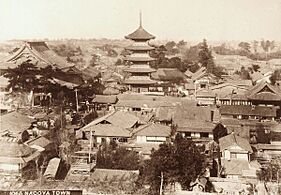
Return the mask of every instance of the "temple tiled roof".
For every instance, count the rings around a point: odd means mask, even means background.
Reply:
[[[251,100],[258,100],[275,101],[280,101],[281,99],[281,91],[278,87],[273,85],[266,82],[260,82],[249,90],[248,94],[248,98]]]
[[[36,42],[26,42],[23,46],[10,56],[3,61],[7,62],[5,64],[5,66],[12,68],[16,66],[15,65],[27,60],[36,61],[36,65],[39,67],[45,67],[49,65],[60,69],[73,66],[73,64],[68,63],[66,60],[59,56],[52,50],[51,50],[45,42],[38,41]]]
[[[148,32],[141,26],[139,28],[132,33],[124,37],[127,39],[136,40],[148,40],[153,39],[156,37],[154,36]]]

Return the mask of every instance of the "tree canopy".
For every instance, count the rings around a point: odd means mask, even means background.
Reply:
[[[139,158],[138,154],[134,151],[128,150],[126,148],[122,147],[118,147],[116,143],[113,140],[109,143],[111,144],[103,143],[97,154],[97,163],[96,167],[98,168],[115,169],[134,170],[138,170],[139,166]]]
[[[222,74],[224,74],[223,68],[219,66],[216,66],[213,59],[212,52],[209,48],[207,42],[205,38],[202,43],[199,45],[199,49],[198,58],[199,56],[198,62],[204,67],[206,67],[207,72],[213,74],[217,77],[221,77]]]
[[[204,171],[205,165],[205,156],[200,153],[199,149],[194,143],[191,139],[184,138],[180,135],[177,135],[174,144],[170,143],[166,143],[160,144],[159,149],[152,151],[151,159],[147,161],[144,168],[143,175],[144,179],[150,184],[151,193],[155,194],[159,193],[160,184],[161,182],[161,172],[163,175],[163,183],[165,187],[169,184],[173,184],[176,182],[180,183],[183,189],[188,189],[191,181],[193,181]]]

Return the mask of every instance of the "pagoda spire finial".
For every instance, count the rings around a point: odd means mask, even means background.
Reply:
[[[140,9],[140,27],[142,27],[142,11]]]

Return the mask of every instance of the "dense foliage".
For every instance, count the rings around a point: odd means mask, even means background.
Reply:
[[[204,67],[206,67],[207,72],[208,72],[215,75],[215,76],[220,77],[224,74],[223,68],[215,65],[214,60],[212,55],[212,51],[208,47],[206,39],[204,39],[202,43],[201,43],[199,47],[199,51],[198,55],[199,57],[198,62]]]
[[[99,168],[113,169],[134,170],[138,170],[139,166],[139,158],[138,154],[134,151],[128,150],[126,148],[122,147],[117,147],[116,143],[112,141],[110,144],[103,143],[99,150],[97,154],[97,163],[96,167]]]
[[[268,60],[276,58],[281,58],[281,51],[273,51],[273,50],[276,46],[274,41],[267,40],[263,40],[259,41],[254,40],[252,43],[244,42],[240,42],[238,45],[239,48],[236,49],[229,47],[224,43],[218,46],[213,47],[214,52],[221,55],[237,55],[246,56],[251,59],[254,60]]]
[[[161,172],[163,175],[163,185],[164,187],[170,184],[180,183],[183,189],[188,189],[191,181],[193,181],[204,171],[205,165],[205,155],[201,154],[199,150],[192,140],[183,137],[177,134],[174,144],[170,143],[164,143],[160,145],[158,150],[152,151],[151,159],[146,162],[143,168],[141,177],[142,175],[143,182],[149,183],[151,192],[153,194],[159,194],[161,179]]]

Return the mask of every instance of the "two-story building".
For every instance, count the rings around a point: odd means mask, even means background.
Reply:
[[[259,168],[259,164],[256,160],[252,161],[251,160],[251,154],[253,154],[253,151],[251,146],[248,140],[239,136],[238,136],[234,133],[233,133],[219,139],[219,144],[221,156],[222,176],[224,176],[228,178],[238,179],[242,177],[251,178],[255,178],[257,177],[256,172]]]

